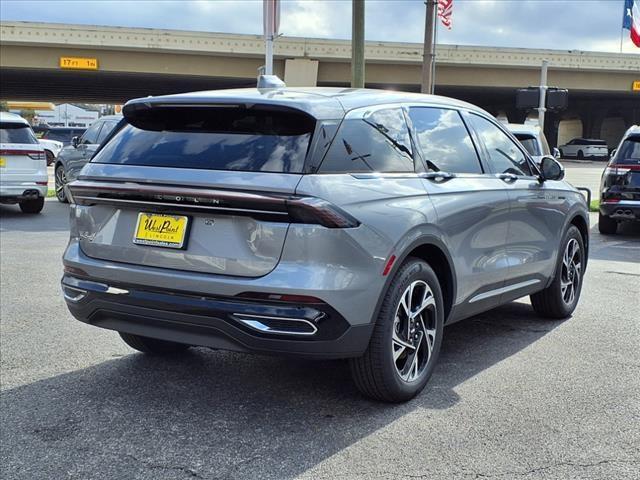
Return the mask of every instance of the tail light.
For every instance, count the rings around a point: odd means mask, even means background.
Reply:
[[[32,159],[35,160],[45,160],[46,158],[46,156],[44,152],[30,152],[26,154]]]
[[[46,158],[44,151],[36,150],[14,150],[4,149],[0,151],[0,155],[7,156],[27,156],[34,160],[45,160]]]
[[[617,176],[626,175],[630,170],[631,172],[631,168],[623,168],[613,165],[615,166],[608,166],[605,170],[605,175],[612,175]]]
[[[324,200],[311,197],[294,198],[286,200],[287,210],[292,221],[296,223],[300,223],[319,224],[328,228],[352,228],[361,225],[356,219],[338,207]]]
[[[124,206],[138,207],[140,201],[151,208],[154,204],[163,208],[172,207],[183,210],[215,212],[220,215],[224,213],[253,216],[257,218],[269,218],[276,221],[321,225],[328,228],[352,228],[360,226],[360,222],[339,207],[325,200],[313,197],[264,193],[256,193],[239,191],[127,183],[81,181],[77,180],[66,185],[65,190],[70,203],[77,203],[82,205],[109,204]]]

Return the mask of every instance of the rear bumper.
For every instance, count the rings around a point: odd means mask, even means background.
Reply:
[[[40,185],[35,182],[46,182],[48,178],[44,177],[44,178],[31,181],[4,181],[0,182],[0,201],[19,201],[24,199],[33,198],[35,193],[40,197],[46,197],[48,188],[47,185]]]
[[[640,200],[623,200],[615,203],[601,203],[599,209],[601,214],[617,220],[640,220]]]
[[[347,358],[361,355],[367,347],[373,327],[372,324],[352,326],[330,306],[324,303],[296,305],[286,303],[258,301],[234,297],[205,297],[164,290],[147,290],[125,285],[113,285],[66,275],[62,278],[62,287],[69,310],[76,319],[89,324],[108,329],[191,345],[244,352],[298,356],[313,358]],[[261,318],[268,324],[271,318],[286,326],[274,333],[262,331],[254,325],[260,325]],[[293,332],[288,325],[312,325],[305,333]]]

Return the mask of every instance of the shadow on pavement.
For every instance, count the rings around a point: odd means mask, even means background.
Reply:
[[[40,214],[23,214],[18,205],[0,204],[0,231],[10,231],[41,232],[45,233],[52,232],[69,232],[68,205],[59,203],[56,199],[49,199],[45,201],[45,206]]]
[[[163,358],[134,354],[2,392],[3,478],[99,478],[149,478],[291,478],[416,409],[448,409],[460,400],[454,389],[461,383],[530,345],[563,323],[538,319],[528,304],[513,303],[446,328],[441,357],[432,379],[422,395],[405,405],[389,405],[366,400],[354,388],[345,362],[316,362],[194,349],[182,357]]]
[[[599,233],[597,222],[591,228],[591,247],[589,255],[589,259],[640,263],[640,222],[623,222],[618,227],[617,233],[613,235],[603,235]]]

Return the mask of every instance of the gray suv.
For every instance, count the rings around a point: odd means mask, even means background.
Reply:
[[[71,143],[63,148],[60,152],[55,162],[54,173],[54,177],[56,197],[61,203],[66,203],[67,200],[64,187],[68,182],[76,179],[78,174],[84,166],[91,158],[101,143],[106,140],[122,119],[121,115],[109,115],[100,118],[91,124],[89,128],[80,136],[75,136],[71,138]]]
[[[119,332],[123,340],[134,349],[151,354],[175,354],[192,346],[313,358],[348,358],[356,385],[366,395],[384,401],[406,401],[423,389],[435,366],[443,336],[443,326],[530,294],[534,310],[542,317],[565,318],[575,310],[581,290],[589,243],[587,205],[581,193],[563,181],[563,168],[551,157],[544,157],[539,169],[515,138],[482,109],[444,97],[366,90],[320,88],[306,89],[277,88],[203,92],[132,100],[123,107],[126,120],[66,189],[71,205],[71,239],[64,255],[62,287],[69,310],[80,321]]]

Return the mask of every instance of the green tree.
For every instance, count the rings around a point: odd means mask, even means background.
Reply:
[[[33,124],[33,120],[36,115],[35,111],[32,109],[24,109],[20,111],[20,116],[26,120],[31,124]]]

